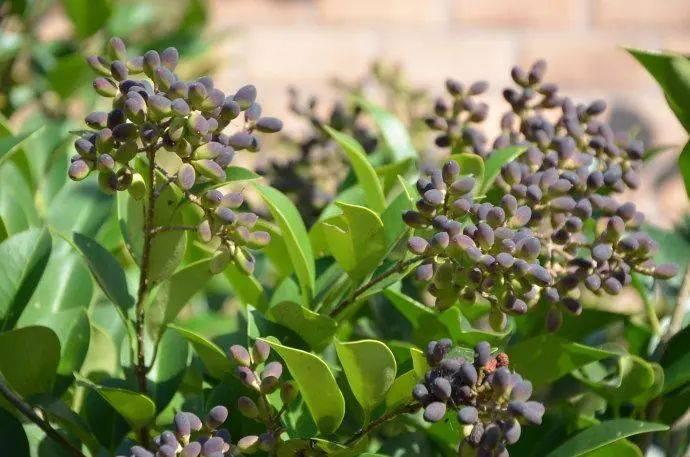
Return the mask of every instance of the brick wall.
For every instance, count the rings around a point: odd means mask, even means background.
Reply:
[[[445,77],[450,76],[466,81],[482,78],[492,83],[491,104],[500,103],[500,89],[507,81],[509,68],[516,63],[526,64],[543,57],[549,62],[549,77],[577,99],[605,98],[613,109],[615,125],[625,128],[641,126],[646,138],[657,144],[681,144],[687,136],[668,109],[659,91],[648,75],[622,50],[622,46],[675,49],[690,53],[690,1],[684,0],[212,0],[212,30],[230,32],[230,38],[219,45],[221,78],[232,86],[251,80],[258,84],[267,111],[286,114],[286,85],[297,84],[305,90],[323,96],[331,94],[328,81],[336,75],[345,80],[360,77],[371,61],[378,57],[401,63],[411,81],[434,92],[440,91]],[[630,196],[644,204],[652,217],[666,224],[678,219],[686,203],[679,179],[661,182],[659,177],[675,166],[675,152],[656,161],[647,174],[644,189]]]

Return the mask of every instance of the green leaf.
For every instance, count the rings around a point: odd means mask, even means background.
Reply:
[[[262,178],[262,176],[249,169],[243,167],[235,166],[231,166],[226,169],[226,179],[224,185],[227,185],[227,182],[244,181],[252,181],[257,180]]]
[[[109,19],[111,12],[110,2],[107,0],[62,0],[63,7],[73,25],[77,35],[81,38],[89,37],[103,27]]]
[[[157,233],[151,242],[149,262],[149,277],[151,281],[158,282],[170,277],[176,270],[185,253],[187,236],[186,231],[173,230]],[[139,265],[141,265],[144,239],[143,235],[144,231],[144,202],[133,199],[127,192],[117,192],[118,215],[121,231],[128,249]],[[167,186],[160,194],[155,203],[153,222],[154,227],[184,225],[183,214],[178,203],[181,198],[181,192],[174,186]]]
[[[2,216],[6,232],[10,235],[14,235],[26,230],[32,226],[36,226],[40,223],[34,200],[34,191],[30,179],[23,173],[18,165],[11,161],[0,167],[0,182],[2,182],[2,186],[0,186],[0,213]]]
[[[325,315],[319,314],[291,301],[283,301],[270,307],[268,311],[268,317],[277,323],[295,332],[312,348],[316,351],[324,349],[330,342],[337,329],[337,324],[333,319]]]
[[[0,245],[0,305],[0,328],[11,328],[19,317],[32,295],[46,267],[51,251],[51,237],[47,229],[31,229],[5,239]]]
[[[384,193],[388,193],[395,185],[398,181],[398,176],[405,175],[414,164],[414,159],[409,158],[404,160],[379,166],[375,168],[377,174],[383,182]]]
[[[266,299],[264,295],[263,285],[252,275],[248,275],[241,270],[232,262],[225,267],[224,274],[230,284],[237,298],[246,306],[250,305],[255,307],[261,311],[265,311],[266,305]]]
[[[333,139],[338,143],[345,153],[352,166],[359,183],[364,190],[367,203],[371,209],[380,214],[384,211],[386,204],[384,193],[380,182],[373,167],[368,160],[362,147],[355,139],[348,135],[325,126],[326,130]]]
[[[618,355],[616,353],[587,346],[577,343],[567,341],[555,335],[548,334],[539,336],[526,340],[508,348],[511,364],[524,378],[532,381],[535,387],[547,385],[578,368],[593,362],[609,357]]]
[[[72,239],[75,246],[85,259],[96,281],[109,299],[119,308],[124,311],[131,307],[134,303],[134,299],[129,293],[128,287],[124,271],[114,256],[93,239],[78,233],[74,233]]]
[[[365,207],[337,202],[344,214],[320,222],[323,226],[326,243],[329,251],[354,281],[359,281],[368,275],[378,266],[386,252],[386,238],[382,221],[378,215],[371,210]]]
[[[217,345],[203,337],[191,331],[171,324],[168,327],[176,331],[190,343],[208,371],[211,376],[221,380],[232,374],[234,370],[233,364],[226,355]]]
[[[22,143],[39,131],[43,127],[41,127],[16,135],[9,135],[0,137],[0,167],[6,162],[11,159],[14,153],[19,151]]]
[[[663,390],[663,392],[670,392],[690,382],[690,352],[685,352],[684,355],[669,365],[664,367],[665,379]]]
[[[402,184],[402,191],[394,198],[381,215],[381,219],[384,227],[387,248],[389,253],[405,235],[410,232],[410,228],[406,225],[401,216],[407,210],[414,209],[414,200],[408,190],[402,177],[398,175],[398,182]]]
[[[332,373],[324,361],[315,355],[307,352],[282,345],[276,339],[261,339],[268,343],[278,354],[282,358],[299,388],[300,393],[306,404],[317,426],[321,432],[326,434],[336,431],[344,418],[345,410],[345,401]]]
[[[306,229],[299,213],[292,202],[281,192],[271,187],[258,184],[253,184],[269,208],[280,229],[288,251],[289,256],[292,261],[303,294],[308,301],[313,297],[315,286],[315,269],[313,253]]]
[[[388,411],[393,410],[412,400],[412,393],[413,389],[420,379],[417,375],[414,369],[403,374],[396,378],[386,396],[386,407]]]
[[[657,364],[650,363],[637,356],[622,353],[618,360],[617,369],[613,376],[608,376],[600,380],[591,380],[586,376],[587,370],[574,376],[589,385],[592,390],[617,407],[625,403],[637,406],[644,406],[653,398],[660,394],[664,381],[664,373],[662,368]]]
[[[485,195],[493,185],[495,180],[498,176],[502,167],[506,164],[514,160],[522,154],[527,148],[520,146],[510,146],[505,148],[493,151],[490,154],[484,162],[484,167],[485,173],[478,190],[478,195]]]
[[[685,185],[686,193],[690,199],[690,141],[684,147],[681,152],[678,158],[678,166]]]
[[[482,195],[479,190],[484,180],[485,172],[485,165],[483,160],[479,155],[471,153],[460,153],[449,156],[448,160],[455,160],[460,167],[460,171],[461,175],[472,175],[475,179],[475,195]]]
[[[159,349],[156,359],[147,376],[149,387],[149,393],[156,405],[157,411],[163,411],[173,398],[181,383],[187,369],[189,361],[189,343],[178,332],[172,331],[166,331],[159,343]]]
[[[60,343],[56,334],[50,328],[39,326],[31,326],[17,329],[0,334],[0,347],[5,349],[0,352],[0,372],[10,386],[23,397],[28,397],[35,394],[51,392],[60,358]]]
[[[161,283],[157,288],[154,297],[147,308],[146,319],[147,329],[154,340],[158,340],[168,324],[174,321],[179,313],[195,294],[201,290],[213,276],[210,270],[210,259],[205,259],[193,263],[183,268]]]
[[[403,123],[395,116],[381,107],[361,97],[356,97],[356,102],[369,112],[380,130],[384,140],[391,152],[395,162],[403,161],[407,159],[417,159],[418,155],[413,145],[407,129]]]
[[[7,456],[18,457],[31,457],[28,440],[20,421],[13,416],[10,412],[0,408],[0,442],[3,443],[3,451]]]
[[[78,232],[91,238],[95,238],[102,226],[112,214],[113,204],[113,198],[100,191],[94,183],[88,181],[77,183],[71,182],[63,187],[51,201],[46,216],[46,222],[54,229],[63,234],[68,234],[72,232]]]
[[[425,316],[435,316],[435,313],[430,308],[415,300],[403,293],[393,288],[389,287],[384,292],[385,296],[393,305],[415,328],[419,327],[421,319]]]
[[[397,364],[392,352],[384,343],[376,340],[363,340],[351,342],[341,342],[336,340],[335,346],[337,354],[344,371],[353,394],[368,416],[372,413],[375,407],[384,400],[387,393],[395,379],[397,371]]]
[[[85,86],[89,80],[91,75],[91,71],[86,62],[85,57],[77,53],[73,53],[58,58],[55,64],[49,71],[46,76],[48,82],[52,90],[57,93],[60,98],[64,100],[71,96],[78,89]]]
[[[138,430],[152,422],[155,417],[156,407],[153,401],[148,397],[140,393],[121,388],[104,386],[95,384],[79,375],[78,378],[79,382],[98,393],[116,412],[122,416],[133,429]]]
[[[685,129],[690,133],[690,110],[687,106],[687,101],[690,97],[690,63],[686,57],[680,54],[655,52],[631,48],[627,48],[628,52],[644,67],[657,82],[663,91],[669,106]]]
[[[654,432],[668,430],[668,426],[661,424],[637,421],[625,418],[627,419],[616,419],[599,423],[579,433],[548,454],[547,457],[575,457],[580,456],[609,444],[637,434]]]

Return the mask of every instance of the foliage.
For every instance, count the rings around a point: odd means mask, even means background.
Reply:
[[[28,149],[51,141],[51,127],[14,133],[3,123],[0,135],[0,346],[10,350],[0,351],[0,434],[13,456],[108,455],[211,457],[253,454],[279,456],[433,455],[490,456],[641,455],[653,446],[671,457],[687,451],[690,377],[684,310],[690,287],[676,276],[676,265],[685,272],[690,244],[687,228],[669,232],[652,226],[634,206],[615,199],[622,190],[637,187],[645,153],[634,139],[620,140],[599,117],[605,103],[575,104],[544,79],[545,63],[511,71],[516,87],[503,92],[510,107],[493,142],[482,128],[489,107],[478,100],[487,84],[446,81],[446,94],[425,118],[411,108],[417,92],[386,79],[396,110],[382,108],[363,91],[352,88],[354,112],[336,110],[328,119],[317,118],[312,104],[297,113],[311,118],[316,147],[330,149],[343,171],[332,197],[320,205],[300,206],[303,195],[283,189],[270,174],[230,165],[235,155],[259,152],[261,134],[279,132],[283,122],[263,115],[252,84],[226,95],[208,76],[187,80],[178,73],[179,52],[173,47],[137,54],[113,37],[102,54],[86,59],[97,75],[92,87],[107,101],[87,116],[70,143]],[[109,1],[86,14],[79,2],[65,2],[77,37],[94,36],[117,15]],[[670,100],[685,100],[683,79],[669,77],[685,64],[663,65],[635,53],[660,81]],[[417,155],[418,127],[424,124],[446,156],[441,162]],[[638,294],[640,303],[621,312],[610,304]],[[665,307],[651,293],[664,282]]]

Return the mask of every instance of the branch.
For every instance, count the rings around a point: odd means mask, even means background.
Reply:
[[[149,161],[148,172],[147,202],[144,211],[144,234],[143,247],[135,316],[135,329],[137,344],[137,357],[135,370],[140,392],[146,395],[148,390],[146,376],[148,371],[145,359],[144,325],[145,321],[145,304],[150,288],[149,272],[150,256],[153,234],[153,228],[156,198],[156,193],[154,189],[156,164],[155,159],[156,151],[153,147],[146,150],[147,157]],[[142,446],[148,447],[150,439],[148,427],[143,427],[138,434]]]
[[[158,234],[163,232],[178,231],[197,231],[197,227],[193,226],[161,226],[151,229],[151,235],[154,236]]]
[[[38,415],[29,404],[24,401],[8,386],[0,379],[0,394],[29,420],[37,425],[44,433],[67,451],[71,455],[75,457],[87,457],[63,436],[59,433],[45,420]]]
[[[345,310],[349,306],[355,302],[365,292],[372,287],[381,282],[393,274],[404,271],[408,267],[421,259],[421,257],[414,257],[406,261],[400,262],[389,270],[374,278],[354,291],[354,293],[348,298],[340,302],[330,313],[330,317],[335,317]]]
[[[406,404],[381,416],[375,420],[371,422],[365,427],[358,431],[344,443],[347,446],[351,445],[383,424],[405,413],[412,413],[419,409],[420,404],[416,402],[412,403]]]

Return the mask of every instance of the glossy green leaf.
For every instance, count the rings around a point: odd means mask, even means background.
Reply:
[[[93,74],[86,61],[83,55],[79,53],[73,53],[59,57],[54,65],[47,73],[46,78],[50,87],[63,101],[75,93],[74,92],[83,87],[88,83]]]
[[[362,97],[357,97],[355,102],[369,112],[380,130],[384,140],[390,151],[395,162],[402,161],[410,158],[414,160],[418,157],[406,127],[396,116],[379,106]]]
[[[325,346],[329,344],[337,329],[337,324],[333,319],[325,315],[316,313],[292,301],[283,301],[270,307],[268,311],[268,317],[277,323],[292,330],[296,333],[312,348],[316,351],[322,350]]]
[[[124,271],[114,256],[93,239],[75,232],[71,238],[75,246],[85,259],[94,278],[108,298],[119,308],[124,311],[131,307],[134,303],[134,298],[130,295]]]
[[[33,226],[39,225],[39,216],[37,212],[34,200],[34,192],[30,181],[13,161],[9,161],[4,166],[0,167],[0,182],[2,182],[2,186],[0,186],[0,213],[2,216],[6,231],[10,236],[24,231]]]
[[[269,260],[271,264],[275,269],[277,274],[281,279],[290,276],[295,270],[294,266],[291,260],[285,240],[279,227],[275,224],[259,218],[256,225],[257,229],[265,231],[269,233],[271,238],[269,244],[262,249],[262,253],[264,253]]]
[[[193,263],[181,269],[161,283],[147,309],[146,318],[147,328],[151,336],[156,340],[161,336],[168,324],[174,321],[179,313],[195,294],[201,290],[213,276],[210,269],[210,259],[205,259]]]
[[[382,165],[375,168],[377,174],[383,182],[384,194],[386,194],[398,183],[398,176],[405,175],[415,163],[414,159],[410,158],[396,162]]]
[[[325,129],[340,146],[342,148],[351,164],[360,186],[364,189],[366,200],[370,208],[377,213],[380,214],[384,211],[386,204],[383,188],[373,167],[368,160],[362,146],[355,139],[348,135],[326,126]]]
[[[189,345],[186,339],[181,336],[179,332],[171,331],[166,331],[160,342],[157,356],[147,376],[149,387],[149,394],[156,404],[157,411],[163,411],[170,402],[180,386],[188,366],[189,360]]]
[[[403,187],[399,194],[389,203],[387,207],[381,215],[381,219],[383,224],[388,251],[392,250],[397,244],[411,229],[406,225],[401,216],[407,210],[414,209],[414,199],[407,188],[404,179],[398,175],[398,182],[402,183]]]
[[[0,329],[12,327],[29,301],[46,267],[51,251],[51,237],[48,230],[31,229],[5,239],[0,245],[0,305]]]
[[[604,398],[616,407],[625,403],[637,406],[644,406],[653,398],[660,394],[664,381],[664,371],[658,364],[648,362],[640,357],[628,354],[622,354],[618,359],[616,372],[600,380],[591,380],[583,374],[578,374],[576,377],[586,383],[595,392]]]
[[[28,440],[21,422],[17,419],[9,412],[0,407],[0,441],[3,447],[3,451],[7,456],[18,457],[31,457]]]
[[[0,166],[11,159],[14,153],[20,150],[21,144],[41,129],[37,128],[17,135],[9,135],[0,137]]]
[[[334,217],[321,222],[329,251],[338,262],[354,281],[359,281],[368,275],[378,266],[386,252],[386,237],[382,221],[378,215],[369,209],[361,206],[338,203],[344,215]]]
[[[176,331],[190,343],[211,376],[217,379],[223,379],[232,374],[234,370],[233,364],[224,352],[217,345],[205,338],[189,330],[173,325],[167,326]]]
[[[79,375],[78,379],[80,383],[88,387],[98,393],[116,412],[122,416],[133,429],[137,430],[151,423],[155,417],[156,407],[153,401],[148,397],[140,393],[122,388],[104,386],[95,384]]]
[[[265,339],[284,361],[292,376],[299,388],[300,393],[306,404],[317,426],[322,433],[331,433],[337,430],[343,419],[345,412],[345,403],[344,398],[330,370],[324,361],[315,355],[307,352],[282,345],[274,339]]]
[[[556,380],[578,368],[593,362],[609,357],[616,356],[616,353],[583,345],[578,343],[570,342],[552,334],[546,334],[526,340],[508,348],[511,364],[525,379],[530,379],[537,386],[544,386]]]
[[[337,354],[346,376],[351,389],[355,397],[367,414],[371,414],[375,407],[382,402],[395,379],[397,371],[397,364],[392,352],[384,343],[376,340],[363,340],[351,342],[341,342],[336,340],[335,346]]]
[[[670,53],[663,53],[631,48],[626,49],[650,74],[657,82],[663,91],[669,106],[685,129],[690,133],[690,110],[687,106],[687,101],[690,97],[690,63],[685,55]]]
[[[685,352],[684,355],[673,362],[664,367],[665,375],[665,383],[663,389],[664,392],[670,392],[690,382],[690,352]]]
[[[386,407],[388,411],[393,410],[411,401],[412,401],[412,391],[420,379],[414,370],[410,370],[396,378],[386,395]]]
[[[81,38],[89,37],[103,27],[108,20],[111,13],[111,8],[109,0],[62,0],[63,7],[73,25],[77,35]],[[67,78],[71,76],[67,74],[62,76]]]
[[[292,202],[281,192],[271,187],[255,184],[255,187],[269,208],[275,220],[279,226],[291,260],[294,265],[295,271],[304,296],[309,299],[313,296],[315,285],[315,269],[313,253],[306,229],[299,213]]]
[[[77,232],[92,238],[96,237],[98,232],[106,221],[112,214],[114,199],[100,191],[96,185],[90,181],[76,183],[71,181],[63,187],[51,201],[46,214],[46,221],[50,227],[63,234],[68,234],[72,232]]]
[[[0,334],[0,348],[4,348],[0,353],[0,372],[10,386],[23,397],[28,397],[35,394],[51,392],[60,358],[60,343],[56,334],[50,328],[39,326],[30,326],[8,331]]]
[[[89,270],[81,256],[73,250],[72,246],[62,238],[57,237],[52,239],[53,247],[47,265],[34,294],[21,317],[19,322],[29,322],[53,313],[76,308],[88,308],[93,295],[93,283]]]
[[[403,293],[391,287],[384,291],[384,295],[403,316],[415,327],[419,327],[421,319],[425,316],[436,316],[433,310]]]
[[[493,185],[500,172],[501,168],[506,164],[514,160],[522,154],[527,148],[520,146],[510,146],[505,148],[493,151],[490,154],[484,162],[484,175],[478,190],[478,195],[485,195]]]
[[[85,359],[81,366],[79,373],[84,377],[108,375],[109,376],[115,376],[119,369],[120,355],[112,336],[105,330],[92,322],[90,332],[90,342]]]
[[[678,167],[684,182],[685,188],[689,199],[690,197],[690,141],[684,147],[680,153],[678,160]]]
[[[224,269],[224,274],[231,286],[236,296],[245,306],[249,305],[253,306],[262,311],[265,311],[266,302],[263,287],[254,275],[248,275],[238,269],[236,265],[232,262]]]
[[[668,430],[668,426],[661,424],[637,421],[625,418],[627,419],[616,419],[599,423],[590,427],[579,433],[548,454],[547,457],[575,457],[580,456],[609,444],[637,434]]]
[[[169,277],[175,272],[185,253],[187,235],[186,231],[176,230],[157,233],[151,242],[149,265],[149,276],[151,281],[158,282]],[[143,201],[131,198],[127,192],[117,192],[118,215],[121,231],[128,249],[139,265],[141,262],[144,239],[143,235],[144,231],[144,206]],[[177,186],[167,186],[156,200],[154,211],[153,223],[154,227],[167,226],[184,226],[183,213],[177,203],[181,198],[181,194]]]
[[[471,153],[462,153],[458,154],[453,154],[447,159],[456,161],[460,167],[460,175],[472,175],[475,179],[475,193],[478,195],[483,195],[478,192],[484,180],[485,172],[486,174],[484,160],[479,155]]]

